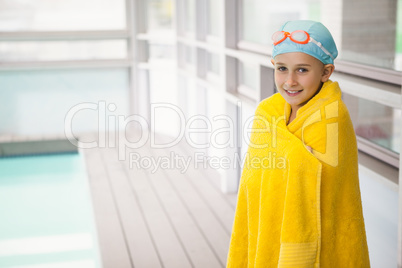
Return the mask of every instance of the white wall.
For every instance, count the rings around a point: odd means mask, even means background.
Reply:
[[[372,172],[366,168],[360,165],[359,167],[360,177],[360,184],[363,208],[370,258],[372,268],[392,268],[397,267],[397,239],[398,217],[398,191],[396,186],[389,182],[385,181],[379,175]]]

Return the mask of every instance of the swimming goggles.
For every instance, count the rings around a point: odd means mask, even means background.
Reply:
[[[335,59],[328,50],[324,48],[322,44],[313,39],[306,31],[300,30],[296,30],[291,33],[283,31],[278,31],[273,34],[272,37],[273,42],[274,46],[275,46],[282,42],[287,38],[289,37],[289,39],[295,43],[302,44],[306,44],[310,42],[314,43],[315,44],[322,49],[323,52],[329,56],[334,60]]]

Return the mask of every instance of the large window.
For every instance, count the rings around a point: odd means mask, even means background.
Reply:
[[[0,62],[65,61],[120,59],[126,59],[128,47],[124,31],[126,27],[126,13],[124,0],[113,1],[109,0],[101,1],[90,0],[86,1],[71,0],[65,1],[40,0],[36,1],[14,1],[0,0],[0,32],[4,33],[0,37]]]
[[[130,53],[128,42],[130,38],[127,28],[127,13],[125,0],[105,0],[101,1],[91,0],[81,1],[77,0],[63,1],[46,0],[26,1],[0,0],[0,52],[2,91],[0,99],[7,100],[0,114],[8,115],[0,129],[0,135],[44,135],[61,135],[65,133],[65,120],[68,113],[83,104],[88,104],[91,108],[78,111],[71,123],[74,134],[85,131],[97,131],[99,126],[97,108],[113,103],[117,114],[126,115],[130,112],[130,100],[131,77],[129,57]]]
[[[37,71],[4,71],[0,73],[1,88],[0,97],[2,104],[0,108],[1,121],[0,128],[0,135],[29,135],[42,136],[64,133],[66,127],[70,125],[74,134],[92,131],[101,131],[99,121],[105,119],[100,112],[102,109],[112,116],[127,115],[129,110],[127,100],[129,96],[129,74],[126,68],[107,68],[104,69],[45,70]],[[108,110],[109,104],[115,105],[116,109],[113,113]],[[116,131],[115,125],[108,125],[111,131]],[[71,121],[65,119],[68,114],[72,116]]]

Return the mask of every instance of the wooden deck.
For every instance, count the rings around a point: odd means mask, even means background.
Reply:
[[[131,152],[137,159],[140,155],[144,161],[141,166],[134,165],[130,167],[129,157],[124,161],[118,160],[117,148],[99,148],[82,150],[85,158],[90,185],[98,232],[98,236],[102,260],[104,268],[147,267],[197,267],[208,268],[225,267],[236,200],[236,194],[224,194],[219,190],[220,178],[218,171],[195,166],[192,149],[185,144],[181,144],[169,149],[155,149],[148,145],[144,146],[138,149],[127,149],[127,157]],[[193,161],[183,174],[179,168],[162,168],[152,171],[152,167],[145,170],[147,159],[165,160],[173,154],[189,158]]]

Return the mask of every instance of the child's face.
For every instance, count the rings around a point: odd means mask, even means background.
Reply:
[[[290,53],[278,54],[272,62],[275,68],[275,83],[279,92],[286,101],[290,104],[292,108],[299,108],[309,101],[318,91],[321,87],[322,83],[327,81],[333,70],[333,65],[331,64],[325,65],[320,61],[310,55],[300,52],[294,52]]]

